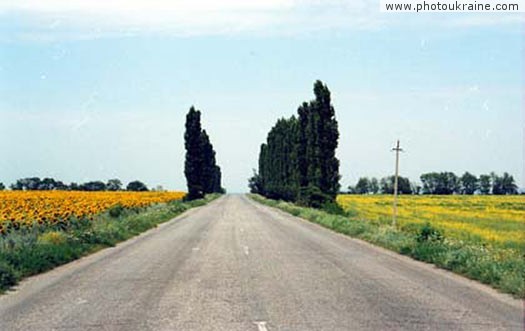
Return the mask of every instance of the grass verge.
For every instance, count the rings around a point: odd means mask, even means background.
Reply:
[[[202,206],[220,195],[208,195],[203,199],[186,202],[178,201],[154,205],[144,208],[127,209],[117,206],[97,215],[91,220],[83,219],[73,220],[67,223],[51,227],[36,226],[12,231],[0,237],[0,294],[15,285],[23,278],[46,271],[104,248],[113,246],[120,242],[128,239],[171,219],[191,208]]]
[[[252,194],[248,196],[256,201],[266,205],[280,209],[293,215],[313,222],[343,234],[355,237],[421,261],[427,262],[489,285],[505,293],[509,293],[517,298],[525,298],[525,261],[523,252],[505,248],[483,245],[476,245],[448,238],[429,224],[416,225],[412,224],[406,227],[394,228],[388,225],[362,220],[351,214],[343,215],[332,214],[322,210],[302,207],[286,202],[267,199],[261,196]]]

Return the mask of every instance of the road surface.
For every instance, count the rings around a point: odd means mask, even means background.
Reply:
[[[455,275],[343,236],[252,201],[241,195],[228,195],[187,213],[129,241],[22,282],[17,290],[0,297],[0,330],[225,330],[229,331],[318,330],[523,330],[523,308],[521,302]]]

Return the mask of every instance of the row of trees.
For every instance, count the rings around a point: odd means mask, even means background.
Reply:
[[[485,194],[493,194],[497,195],[516,194],[518,193],[514,178],[506,172],[501,176],[493,172],[489,174],[483,174],[478,177],[466,171],[460,178],[451,172],[433,172],[421,175],[420,179],[422,183],[422,194],[472,194],[476,193]]]
[[[320,81],[315,81],[314,88],[315,99],[309,102],[304,102],[298,109],[298,116],[293,116],[288,119],[279,119],[275,125],[268,134],[266,143],[262,144],[260,149],[258,173],[254,171],[254,176],[249,179],[249,186],[252,193],[257,193],[273,199],[281,199],[315,207],[319,207],[328,202],[333,202],[339,190],[339,161],[335,156],[339,135],[337,123],[329,89]]]
[[[192,106],[189,111],[186,117],[185,132],[184,136],[186,153],[185,160],[185,174],[187,183],[188,191],[187,199],[191,200],[201,198],[208,193],[224,193],[225,191],[221,186],[221,169],[216,163],[215,152],[206,131],[201,128],[201,112]]]
[[[50,178],[29,177],[19,179],[13,184],[9,185],[11,190],[59,190],[82,191],[120,191],[124,190],[131,191],[148,191],[147,185],[137,180],[129,182],[124,189],[122,182],[118,179],[111,179],[106,182],[100,181],[92,181],[80,184],[76,183],[65,184],[64,182]],[[0,182],[0,190],[6,189],[4,185]]]
[[[459,177],[452,172],[432,172],[420,175],[421,186],[411,182],[407,177],[399,177],[398,189],[401,194],[436,194],[440,195],[453,194],[460,194],[471,195],[476,193],[481,194],[493,194],[497,195],[514,194],[518,193],[518,188],[513,177],[505,172],[501,177],[493,172],[489,174],[483,174],[478,177],[468,172]],[[359,178],[355,186],[350,186],[347,192],[358,194],[378,194],[376,193],[391,194],[394,190],[394,176],[384,178],[379,181],[375,178],[370,179],[366,177]]]
[[[353,194],[376,194],[380,193],[385,194],[392,194],[394,191],[394,186],[395,180],[394,176],[388,176],[390,177],[385,177],[379,180],[376,178],[361,177],[358,181],[355,186],[348,186],[348,193]],[[408,178],[400,176],[398,178],[398,192],[401,194],[411,194],[417,190],[413,185]]]

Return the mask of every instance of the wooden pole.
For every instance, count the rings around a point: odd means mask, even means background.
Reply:
[[[403,150],[400,147],[400,142],[398,139],[396,147],[392,149],[392,150],[396,152],[395,172],[394,185],[394,193],[393,214],[393,219],[392,226],[396,228],[397,218],[397,213],[398,191],[398,186],[399,164],[399,152]]]

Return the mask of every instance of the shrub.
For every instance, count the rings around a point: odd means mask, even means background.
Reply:
[[[417,239],[418,242],[439,242],[443,240],[443,236],[441,232],[437,229],[433,227],[428,223],[426,223],[421,229],[416,239]]]
[[[340,205],[335,202],[329,201],[330,202],[326,202],[323,204],[321,209],[326,212],[330,214],[345,216],[346,216],[346,212],[345,211]]]
[[[0,260],[0,291],[4,290],[16,284],[17,282],[15,272],[11,265],[5,262]]]
[[[318,187],[314,186],[310,186],[301,189],[297,203],[300,205],[305,206],[311,207],[319,209],[323,207],[324,204],[334,200],[330,196],[321,191]]]
[[[123,205],[118,204],[116,205],[115,205],[108,210],[109,215],[113,218],[117,218],[121,216],[124,211],[124,207],[121,206]]]

